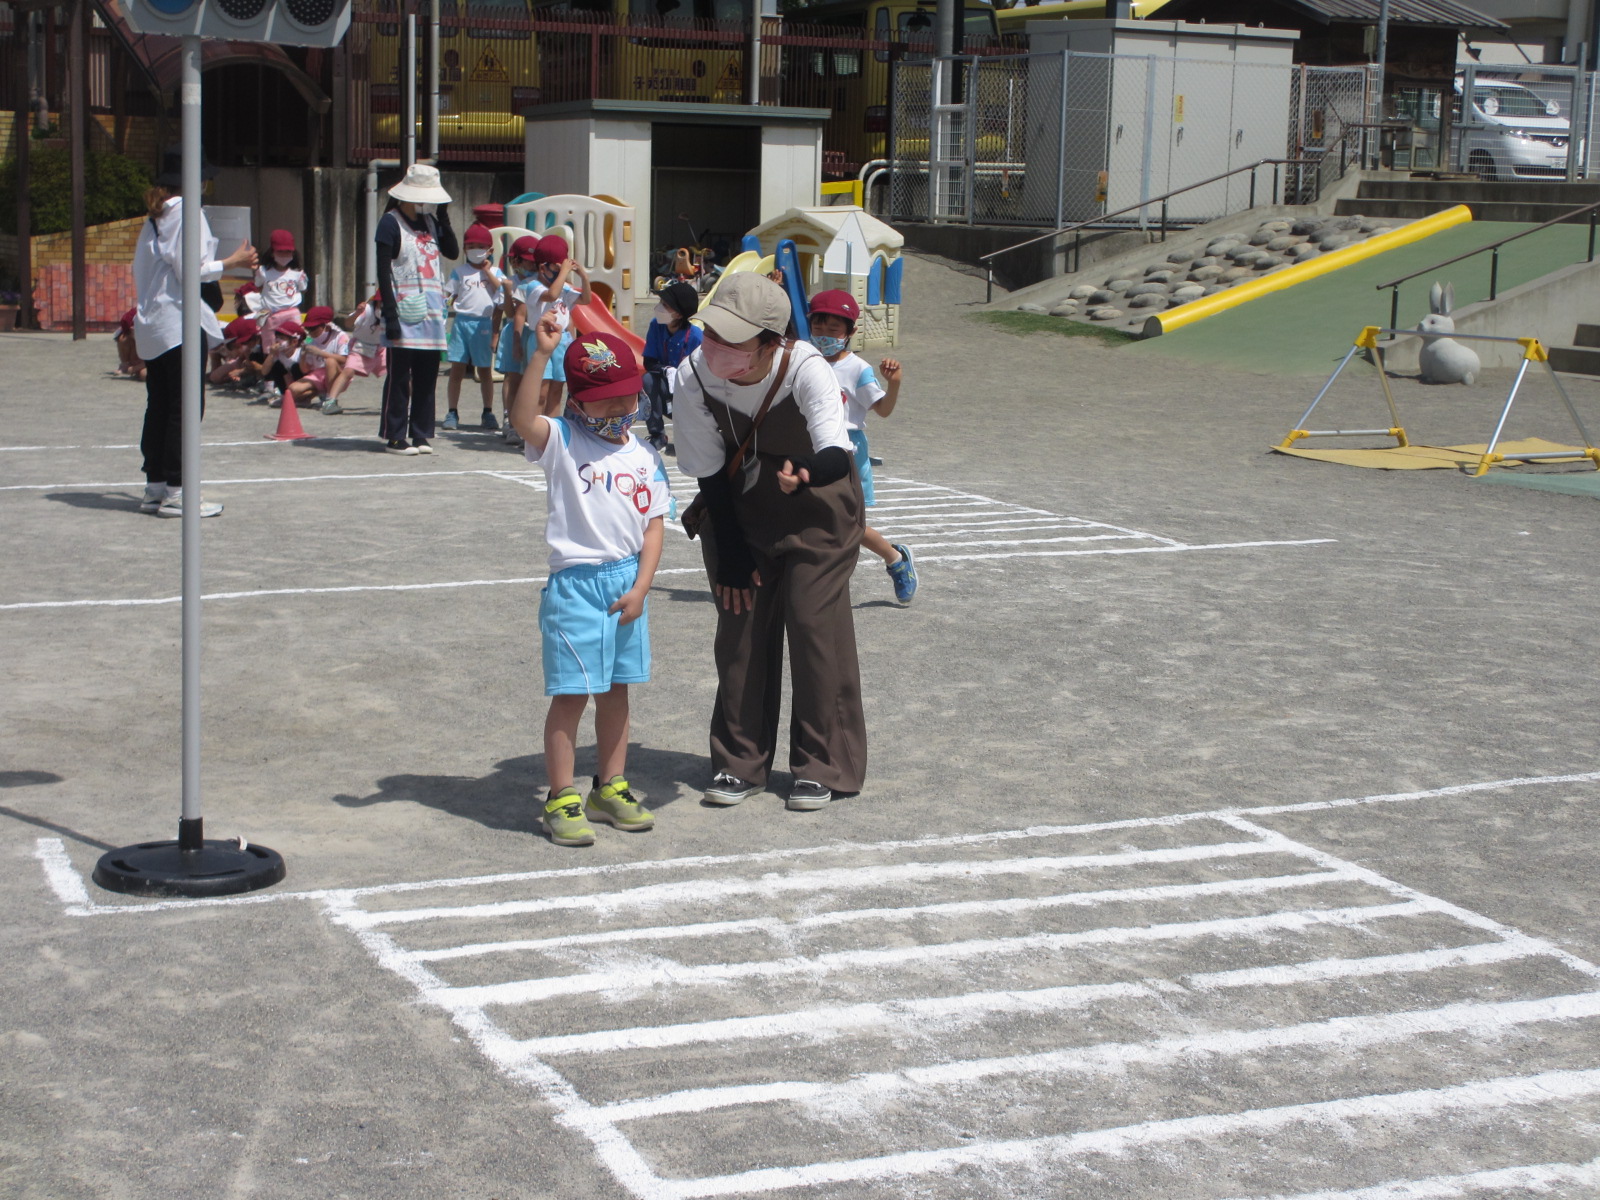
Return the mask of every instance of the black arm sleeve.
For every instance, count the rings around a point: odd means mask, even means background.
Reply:
[[[840,447],[829,446],[809,457],[790,459],[796,473],[803,467],[809,471],[809,483],[801,486],[822,486],[835,482],[848,474],[851,463],[851,453]]]
[[[460,257],[460,246],[458,237],[451,224],[446,207],[441,206],[436,210],[435,217],[437,225],[437,238],[441,255],[446,258],[455,259]]]
[[[377,271],[381,313],[388,337],[395,338],[399,337],[399,325],[392,273],[392,264],[398,253],[400,243],[397,228],[394,223],[393,213],[384,216],[380,221],[375,235]]]
[[[717,576],[715,581],[718,585],[736,588],[750,588],[752,574],[757,568],[735,511],[732,485],[724,471],[720,470],[698,480],[699,488],[706,501],[717,552]]]

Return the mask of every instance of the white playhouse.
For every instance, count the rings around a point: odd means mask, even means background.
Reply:
[[[749,249],[754,240],[763,255],[774,254],[780,241],[793,240],[799,256],[807,294],[833,289],[849,291],[863,311],[851,347],[861,349],[897,345],[902,287],[902,234],[856,205],[793,208],[751,229],[744,242]]]

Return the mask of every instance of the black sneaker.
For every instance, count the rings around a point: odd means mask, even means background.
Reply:
[[[414,456],[419,453],[418,449],[401,440],[391,440],[386,443],[385,452],[399,455]]]
[[[759,793],[763,790],[761,785],[753,784],[725,772],[718,772],[703,795],[703,802],[713,806],[729,807],[739,804],[744,800]]]
[[[500,427],[492,409],[484,409],[481,416],[481,427],[486,430],[491,431],[497,431]]]
[[[786,806],[791,811],[814,811],[823,807],[832,802],[834,795],[830,789],[816,782],[803,780],[796,780],[787,799]]]

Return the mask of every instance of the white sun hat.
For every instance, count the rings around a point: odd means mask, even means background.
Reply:
[[[396,200],[415,203],[449,204],[452,196],[441,186],[438,168],[423,164],[414,164],[408,170],[403,180],[389,189],[389,195]]]

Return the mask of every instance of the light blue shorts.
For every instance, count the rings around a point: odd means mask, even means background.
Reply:
[[[532,330],[528,328],[524,330],[523,344],[524,354],[520,361],[514,360],[512,350],[516,342],[515,331],[510,321],[506,321],[503,325],[494,360],[494,368],[503,374],[521,374],[525,373],[535,347]]]
[[[492,348],[493,316],[478,317],[456,314],[453,319],[448,340],[448,361],[452,363],[464,363],[474,367],[491,367],[494,363],[494,352]]]
[[[853,455],[861,481],[865,505],[873,506],[875,501],[872,469],[866,435],[861,430],[849,429],[848,433],[853,449]]]
[[[648,603],[638,620],[622,626],[619,615],[607,611],[636,582],[638,573],[637,555],[607,564],[571,566],[551,575],[542,591],[539,616],[546,695],[590,695],[608,692],[613,684],[648,683],[650,675]]]
[[[550,358],[543,376],[544,380],[565,381],[564,358],[567,347],[572,343],[573,337],[570,328],[562,334],[560,343]]]

